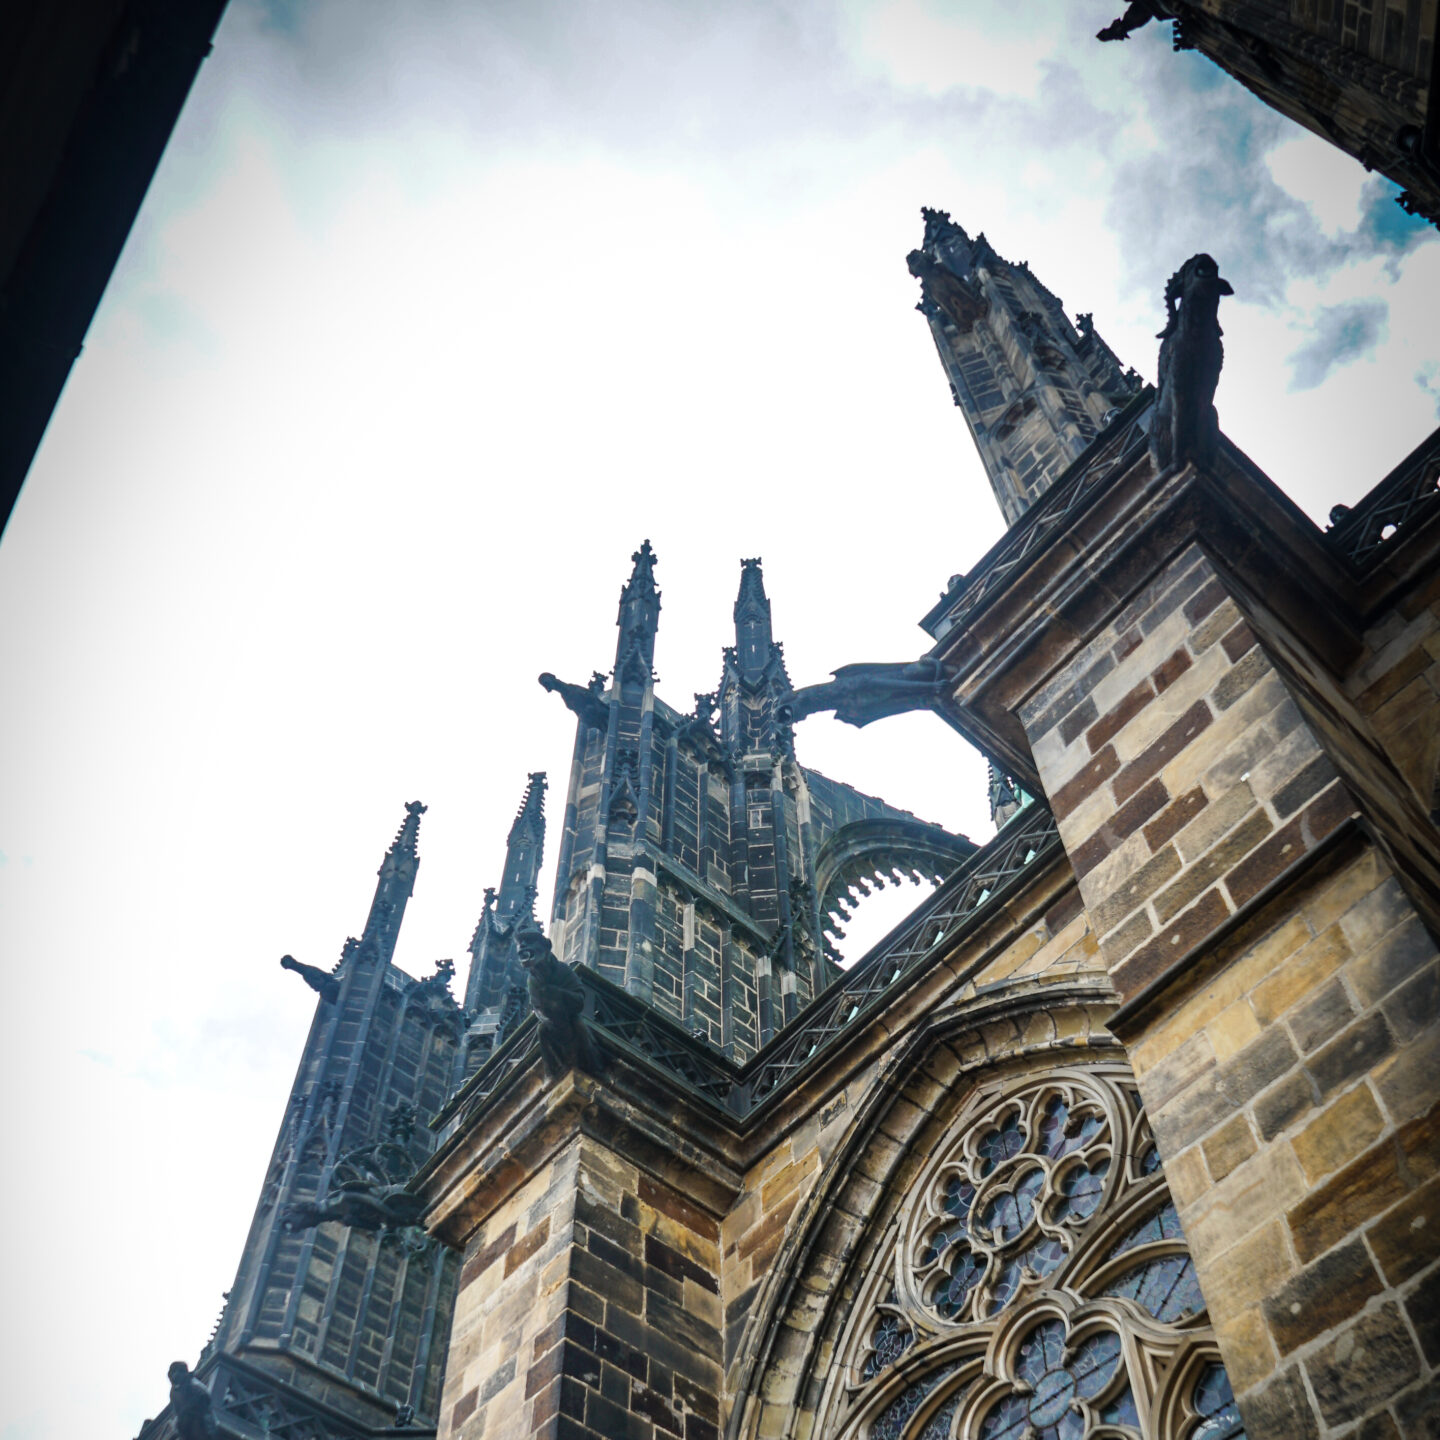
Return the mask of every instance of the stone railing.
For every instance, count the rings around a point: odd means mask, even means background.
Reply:
[[[1440,429],[1434,431],[1353,508],[1337,507],[1332,512],[1332,523],[1325,536],[1327,542],[1359,571],[1366,571],[1381,563],[1407,531],[1412,532],[1440,510]]]
[[[928,959],[952,948],[962,929],[979,920],[1006,897],[1031,864],[1060,850],[1060,843],[1054,819],[1043,805],[1032,802],[1006,825],[991,842],[978,851],[910,917],[822,993],[741,1070],[729,1107],[742,1116],[757,1108],[871,1009],[884,993]]]
[[[1058,529],[1088,504],[1103,483],[1124,469],[1146,449],[1155,390],[1147,385],[1069,466],[967,576],[959,576],[920,624],[937,641],[960,624],[988,597],[1043,548]]]

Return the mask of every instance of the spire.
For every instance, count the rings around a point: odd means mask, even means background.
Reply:
[[[471,964],[466,986],[465,1007],[468,1012],[498,1005],[508,985],[525,980],[514,954],[513,935],[518,927],[536,924],[534,910],[545,839],[544,797],[547,785],[546,772],[531,772],[508,836],[505,866],[499,887],[484,890],[484,908],[470,944]]]
[[[654,645],[660,606],[660,593],[654,581],[655,556],[648,538],[632,556],[634,564],[631,576],[622,590],[617,622],[620,632],[617,644],[615,674],[618,682],[630,678],[643,684],[650,679],[653,666]]]
[[[544,798],[547,782],[545,772],[533,772],[528,775],[527,787],[508,836],[506,865],[498,895],[496,918],[508,923],[518,915],[533,917],[533,905],[538,883],[538,873],[542,862],[545,829]]]
[[[788,728],[777,724],[776,705],[791,689],[781,644],[773,639],[771,605],[765,592],[761,562],[758,558],[743,559],[739,590],[733,609],[736,643],[724,650],[722,678],[717,694],[722,745],[733,756],[763,752],[777,754],[788,747]]]
[[[921,248],[911,252],[907,263],[923,289],[918,309],[926,316],[955,400],[964,415],[1007,523],[1014,524],[1142,385],[1139,377],[1123,368],[1085,314],[1072,325],[1060,300],[1031,273],[1027,264],[1005,261],[981,234],[973,238],[945,212],[922,208],[925,230]]]
[[[736,631],[736,646],[737,662],[742,678],[752,684],[763,674],[770,659],[772,639],[770,603],[765,593],[760,558],[743,559],[741,581],[733,612]]]
[[[419,862],[417,847],[420,816],[428,809],[422,802],[414,801],[406,804],[406,815],[378,871],[378,881],[362,941],[371,943],[381,959],[388,962],[393,954],[405,908],[412,893]]]

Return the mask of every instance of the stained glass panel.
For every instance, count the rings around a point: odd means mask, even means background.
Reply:
[[[1131,1299],[1157,1319],[1170,1325],[1200,1312],[1204,1307],[1193,1263],[1188,1254],[1174,1254],[1153,1259],[1127,1271],[1104,1288],[1103,1294]]]
[[[883,1311],[876,1322],[871,1335],[871,1350],[862,1369],[862,1381],[869,1381],[901,1357],[914,1342],[915,1337],[911,1327],[895,1314]]]
[[[1015,1378],[1023,1388],[1002,1400],[989,1411],[980,1425],[980,1440],[1017,1440],[1033,1435],[1038,1440],[1081,1440],[1086,1425],[1079,1401],[1094,1399],[1110,1384],[1121,1362],[1121,1342],[1117,1333],[1100,1330],[1082,1341],[1067,1362],[1064,1324],[1056,1319],[1039,1325],[1021,1341],[1015,1365]]]
[[[979,1219],[981,1227],[989,1233],[992,1244],[1005,1244],[1017,1238],[1029,1224],[1034,1214],[1035,1200],[1044,1184],[1044,1171],[1030,1170],[1020,1179],[1012,1192],[1003,1192],[992,1199],[985,1207]]]
[[[1109,1255],[1113,1257],[1144,1244],[1161,1240],[1178,1240],[1183,1238],[1178,1216],[1173,1203],[1168,1203],[1130,1231],[1110,1250]]]
[[[1093,1111],[1073,1116],[1062,1097],[1054,1096],[1046,1103],[1039,1125],[1039,1150],[1054,1159],[1058,1159],[1086,1145],[1102,1128],[1102,1117]]]
[[[906,1424],[916,1413],[926,1398],[940,1382],[958,1369],[958,1365],[951,1365],[927,1376],[907,1388],[877,1417],[869,1432],[871,1440],[899,1440]]]
[[[982,1161],[981,1176],[988,1175],[1001,1163],[1019,1153],[1024,1147],[1024,1136],[1021,1131],[1019,1113],[1011,1113],[999,1128],[988,1131],[981,1139],[977,1148]]]
[[[950,1273],[941,1280],[933,1295],[933,1302],[941,1315],[948,1319],[959,1317],[970,1295],[978,1284],[986,1267],[986,1260],[965,1248],[958,1253],[951,1266]]]
[[[1061,1178],[1057,1187],[1061,1195],[1055,1206],[1053,1218],[1058,1221],[1070,1220],[1076,1222],[1088,1219],[1098,1206],[1103,1196],[1104,1179],[1110,1167],[1108,1158],[1102,1158],[1089,1168],[1083,1163],[1072,1166]]]
[[[1227,1375],[1223,1367],[1217,1363],[1208,1366],[1197,1383],[1193,1396],[1194,1408],[1202,1418],[1200,1423],[1191,1433],[1190,1440],[1245,1440],[1245,1432]]]

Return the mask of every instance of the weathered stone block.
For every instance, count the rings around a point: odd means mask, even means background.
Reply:
[[[1336,977],[1297,1004],[1287,1018],[1290,1030],[1302,1052],[1309,1053],[1335,1036],[1354,1019],[1355,1012],[1344,986]]]
[[[1138,756],[1116,775],[1112,787],[1117,800],[1122,803],[1135,793],[1210,726],[1214,716],[1205,700],[1197,700],[1182,716],[1163,732]]]
[[[1063,821],[1089,796],[1119,770],[1119,761],[1113,747],[1106,747],[1097,754],[1051,796],[1051,808],[1058,821]]]
[[[1387,1127],[1369,1088],[1363,1084],[1344,1094],[1293,1138],[1293,1146],[1308,1180],[1317,1181],[1358,1157]]]
[[[1275,1375],[1269,1382],[1240,1396],[1240,1406],[1248,1435],[1264,1440],[1273,1437],[1280,1440],[1318,1440],[1319,1425],[1308,1398],[1298,1366],[1291,1367]]]
[[[1420,1360],[1398,1306],[1391,1302],[1363,1316],[1332,1341],[1304,1360],[1305,1370],[1327,1426],[1334,1426],[1352,1422],[1379,1408],[1387,1398],[1405,1388],[1419,1373]]]
[[[1129,723],[1134,717],[1138,716],[1155,697],[1155,689],[1148,677],[1133,688],[1119,702],[1092,725],[1086,735],[1087,746],[1093,754],[1112,741]]]
[[[1273,1022],[1316,990],[1326,978],[1339,969],[1351,955],[1348,944],[1339,926],[1334,925],[1302,946],[1291,956],[1277,956],[1274,974],[1256,985],[1251,998],[1258,1017],[1265,1023]],[[1305,926],[1302,918],[1293,922],[1298,932]]]
[[[1224,1124],[1203,1142],[1202,1148],[1210,1174],[1217,1181],[1222,1180],[1240,1164],[1256,1152],[1257,1146],[1247,1118],[1243,1113],[1234,1116],[1230,1121]]]
[[[1295,1070],[1256,1099],[1254,1106],[1254,1117],[1264,1139],[1272,1140],[1289,1128],[1312,1106],[1319,1103],[1319,1096],[1315,1092],[1315,1084],[1303,1070]]]
[[[1091,909],[1097,932],[1104,935],[1114,928],[1180,869],[1179,855],[1172,847],[1167,847],[1155,855],[1124,882]]]
[[[1256,810],[1203,856],[1199,858],[1170,885],[1154,897],[1155,914],[1162,925],[1227,873],[1242,857],[1250,852],[1273,828],[1270,818],[1263,810]]]
[[[1418,1337],[1423,1354],[1431,1366],[1440,1365],[1440,1266],[1430,1272],[1405,1298],[1405,1309]],[[1431,1408],[1427,1415],[1433,1426],[1426,1434],[1434,1435],[1435,1410]],[[1435,1398],[1431,1395],[1432,1407]]]
[[[1414,1040],[1440,1018],[1440,965],[1431,965],[1399,988],[1384,1002],[1383,1012],[1392,1033],[1401,1044]]]
[[[1209,891],[1127,960],[1111,969],[1112,982],[1123,998],[1129,998],[1162,975],[1229,917],[1231,910],[1217,887]]]
[[[1349,1027],[1332,1041],[1306,1060],[1306,1068],[1314,1079],[1323,1097],[1375,1069],[1395,1047],[1382,1013],[1371,1012]]]
[[[1347,972],[1347,978],[1364,1005],[1374,1004],[1436,956],[1435,944],[1419,917],[1412,911],[1356,960]]]
[[[1362,1242],[1357,1239],[1328,1253],[1279,1287],[1263,1307],[1266,1320],[1282,1356],[1337,1327],[1359,1313],[1369,1298],[1380,1293],[1384,1286]]]

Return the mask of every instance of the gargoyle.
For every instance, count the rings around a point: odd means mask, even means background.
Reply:
[[[320,995],[322,1001],[328,1004],[334,1004],[340,992],[340,982],[339,978],[316,967],[299,962],[292,956],[287,954],[281,957],[280,968],[298,973],[306,984]]]
[[[1231,285],[1220,276],[1214,258],[1204,253],[1190,257],[1166,284],[1167,325],[1159,334],[1158,389],[1149,447],[1157,471],[1212,459],[1219,444],[1218,419],[1213,400],[1223,362],[1222,330],[1218,322],[1218,302],[1222,296],[1234,294]]]
[[[558,694],[566,705],[584,724],[593,729],[605,729],[608,722],[608,708],[605,702],[605,677],[598,672],[594,673],[588,686],[583,688],[560,680],[552,673],[546,672],[539,675],[539,683],[549,692]]]
[[[1122,15],[1098,32],[1096,38],[1104,42],[1126,40],[1135,31],[1141,28],[1153,19],[1160,18],[1160,13],[1150,0],[1131,0]]]
[[[927,656],[915,662],[853,664],[836,670],[831,681],[797,690],[779,707],[786,718],[792,723],[814,713],[833,709],[836,718],[859,728],[883,717],[915,710],[934,708],[944,697],[947,682],[938,661]]]
[[[167,1375],[170,1381],[170,1404],[174,1418],[178,1440],[217,1440],[219,1432],[209,1390],[190,1372],[187,1363],[177,1360],[168,1367]]]
[[[401,1106],[386,1120],[385,1139],[347,1153],[337,1161],[327,1194],[314,1201],[294,1201],[283,1210],[281,1220],[287,1231],[304,1230],[332,1220],[350,1227],[375,1233],[402,1230],[417,1225],[425,1205],[422,1198],[407,1191],[406,1185],[413,1163],[404,1143],[415,1126],[413,1107]]]
[[[417,1225],[424,1208],[423,1199],[406,1191],[401,1184],[375,1185],[352,1181],[330,1191],[322,1201],[296,1201],[287,1206],[282,1217],[286,1229],[292,1231],[307,1229],[332,1220],[350,1227],[374,1233]]]
[[[715,716],[718,709],[718,699],[715,693],[695,693],[695,712],[680,722],[676,732],[678,741],[691,743],[710,759],[719,759],[723,755],[715,729]]]
[[[537,1018],[542,1060],[546,1073],[553,1081],[573,1067],[598,1075],[602,1068],[601,1057],[582,1015],[585,991],[573,970],[558,959],[545,935],[537,927],[522,929],[516,937],[521,963],[527,973],[528,998]]]

